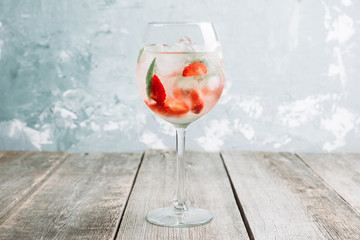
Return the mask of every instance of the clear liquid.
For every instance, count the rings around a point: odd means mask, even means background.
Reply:
[[[196,120],[211,110],[217,102],[220,97],[223,90],[225,79],[223,62],[221,48],[217,47],[215,51],[209,52],[151,52],[145,46],[138,60],[136,79],[139,90],[144,101],[152,111],[159,115],[166,120],[176,125],[186,125]],[[146,89],[146,77],[150,66],[155,57],[156,58],[154,72],[160,80],[165,89],[166,97],[165,102],[160,104],[148,96]],[[184,77],[183,72],[186,67],[193,63],[199,62],[203,63],[206,67],[207,73],[202,75],[190,76]]]

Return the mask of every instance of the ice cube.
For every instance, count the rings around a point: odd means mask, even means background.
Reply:
[[[186,36],[182,36],[177,42],[172,45],[164,44],[154,44],[147,46],[146,45],[146,50],[150,51],[151,52],[199,52],[201,51],[201,47],[194,42],[188,37]]]
[[[186,36],[184,36],[180,38],[172,47],[178,51],[185,52],[196,52],[201,50],[199,46],[188,37]]]

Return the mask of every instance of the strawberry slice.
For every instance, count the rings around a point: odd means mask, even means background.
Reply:
[[[169,97],[166,101],[164,110],[167,115],[170,116],[181,116],[185,114],[189,111],[189,108],[187,104],[183,101],[173,98]]]
[[[178,117],[186,114],[189,110],[189,108],[187,104],[183,101],[170,97],[168,97],[165,102],[161,102],[151,103],[145,101],[145,102],[150,109],[156,113],[164,116],[171,117]]]
[[[181,88],[176,88],[173,93],[173,94],[175,98],[180,100],[182,99],[186,99],[188,96],[189,91],[188,93],[188,91]]]
[[[184,89],[178,88],[174,90],[174,97],[179,100],[190,101],[191,103],[191,107],[190,109],[193,113],[198,114],[201,112],[204,106],[204,102],[200,97],[199,92],[195,89]]]
[[[194,89],[192,89],[190,93],[191,101],[191,111],[196,114],[199,114],[202,110],[204,106],[204,102],[200,97],[198,91]]]
[[[151,103],[147,101],[145,101],[146,105],[154,112],[158,114],[163,114],[164,111],[163,110],[165,107],[165,103],[163,102],[159,102]]]
[[[207,74],[207,68],[205,64],[201,62],[194,62],[184,68],[182,75],[183,77],[198,76]]]
[[[166,94],[165,89],[157,75],[153,75],[152,79],[150,95],[149,97],[155,101],[158,102],[164,102],[166,99]]]

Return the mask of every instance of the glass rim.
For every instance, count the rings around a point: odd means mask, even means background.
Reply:
[[[183,36],[191,35],[193,41],[202,46],[213,46],[214,44],[219,42],[217,36],[213,22],[199,21],[154,21],[152,22],[148,22],[144,36],[142,42],[143,46],[148,45],[159,43],[170,45],[173,45],[176,41]],[[164,40],[159,39],[160,34],[161,36],[167,33],[172,33]],[[173,29],[179,29],[177,31]]]

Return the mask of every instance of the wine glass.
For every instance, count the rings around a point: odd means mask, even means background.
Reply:
[[[225,81],[222,51],[212,23],[206,22],[153,22],[148,24],[141,49],[138,57],[136,78],[139,92],[147,106],[155,113],[173,125],[176,129],[177,171],[177,191],[176,200],[171,207],[156,209],[149,212],[146,218],[149,222],[160,226],[177,227],[185,227],[201,225],[208,223],[213,219],[213,215],[207,210],[188,207],[186,199],[186,188],[184,180],[185,174],[184,164],[185,134],[188,125],[211,110],[221,96]]]

